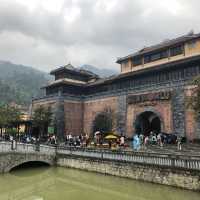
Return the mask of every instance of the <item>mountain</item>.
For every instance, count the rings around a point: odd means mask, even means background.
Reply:
[[[24,105],[28,105],[31,103],[32,97],[37,97],[42,96],[42,91],[40,88],[48,83],[48,81],[53,80],[53,77],[44,72],[40,71],[29,66],[14,64],[8,61],[0,61],[0,103],[9,103],[13,102],[17,104]],[[101,69],[98,68],[91,65],[83,65],[81,68],[92,72],[98,75],[103,78],[109,76],[118,74],[117,70]]]
[[[41,95],[42,95],[42,90],[41,92],[40,87],[46,84],[50,80],[50,76],[46,73],[35,69],[31,67],[20,65],[14,64],[10,62],[6,61],[0,61],[0,103],[9,103],[14,102],[18,104],[25,105],[27,105],[31,103],[32,96],[33,97],[37,97]]]
[[[86,65],[83,65],[79,68],[90,71],[98,75],[103,78],[118,74],[119,72],[116,70],[104,69],[100,69],[94,66],[85,64]]]

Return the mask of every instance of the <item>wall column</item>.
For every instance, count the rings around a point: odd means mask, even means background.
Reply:
[[[122,132],[122,134],[126,134],[126,123],[127,107],[127,95],[120,95],[118,98],[118,103],[117,118],[117,131],[120,135]]]
[[[186,136],[185,131],[185,99],[184,88],[180,87],[175,89],[174,89],[172,93],[172,106],[173,124],[173,128],[174,132],[175,132],[184,137]]]
[[[58,142],[62,142],[64,141],[65,131],[64,133],[65,129],[65,121],[64,104],[64,99],[60,94],[56,103],[55,112],[55,121],[56,133],[58,141]]]

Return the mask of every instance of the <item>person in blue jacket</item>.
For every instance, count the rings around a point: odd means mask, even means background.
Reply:
[[[140,140],[137,134],[136,133],[133,137],[133,149],[137,151],[140,149]]]

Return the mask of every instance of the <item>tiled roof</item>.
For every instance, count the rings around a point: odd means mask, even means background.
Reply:
[[[154,73],[158,71],[162,71],[164,69],[169,69],[169,68],[181,66],[181,65],[186,64],[193,62],[200,62],[200,55],[195,55],[197,56],[188,57],[183,59],[177,60],[163,64],[152,67],[146,68],[141,70],[128,72],[127,73],[123,73],[118,75],[109,77],[105,79],[101,79],[89,84],[88,85],[88,86],[92,86],[102,84],[107,83],[118,80],[125,78],[139,76],[137,75],[142,75],[152,72],[150,73]]]
[[[200,62],[200,55],[196,55],[196,56],[189,57],[179,60],[175,60],[175,61],[163,64],[148,68],[137,71],[132,71],[127,73],[123,73],[118,75],[114,75],[110,77],[104,78],[99,79],[91,83],[85,83],[85,84],[67,81],[68,80],[61,80],[57,82],[55,82],[44,87],[43,88],[49,87],[61,84],[74,85],[82,87],[92,87],[94,86],[106,84],[126,78],[133,78],[139,75],[140,76],[149,73],[154,73],[158,71],[162,71],[164,69],[168,69],[174,67],[178,68],[177,67],[182,65],[185,64],[185,65],[189,63],[196,62]]]
[[[63,84],[69,85],[82,86],[86,85],[86,83],[79,81],[81,82],[77,81],[73,81],[68,79],[61,79],[54,81],[50,83],[47,85],[41,87],[41,89],[42,89],[58,85]]]
[[[119,58],[117,59],[117,63],[120,63],[125,60],[129,58],[136,57],[134,56],[138,56],[142,55],[141,56],[148,53],[163,49],[168,47],[173,46],[189,41],[193,39],[200,38],[200,32],[199,34],[195,34],[191,33],[174,39],[169,40],[165,40],[164,42],[159,43],[159,44],[147,47],[144,48],[139,51],[124,57]]]
[[[92,72],[82,69],[77,68],[73,66],[69,63],[70,64],[68,64],[64,66],[62,66],[56,69],[51,71],[50,74],[53,75],[59,72],[64,71],[68,71],[68,72],[70,71],[74,73],[77,73],[81,75],[91,77],[98,78],[98,75]]]

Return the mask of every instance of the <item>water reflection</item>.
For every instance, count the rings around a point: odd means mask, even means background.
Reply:
[[[0,200],[130,200],[186,200],[188,199],[195,200],[199,199],[200,194],[198,193],[163,186],[130,180],[109,176],[100,175],[98,174],[62,168],[42,168],[38,169],[29,169],[17,171],[11,174],[7,174],[0,176]]]

